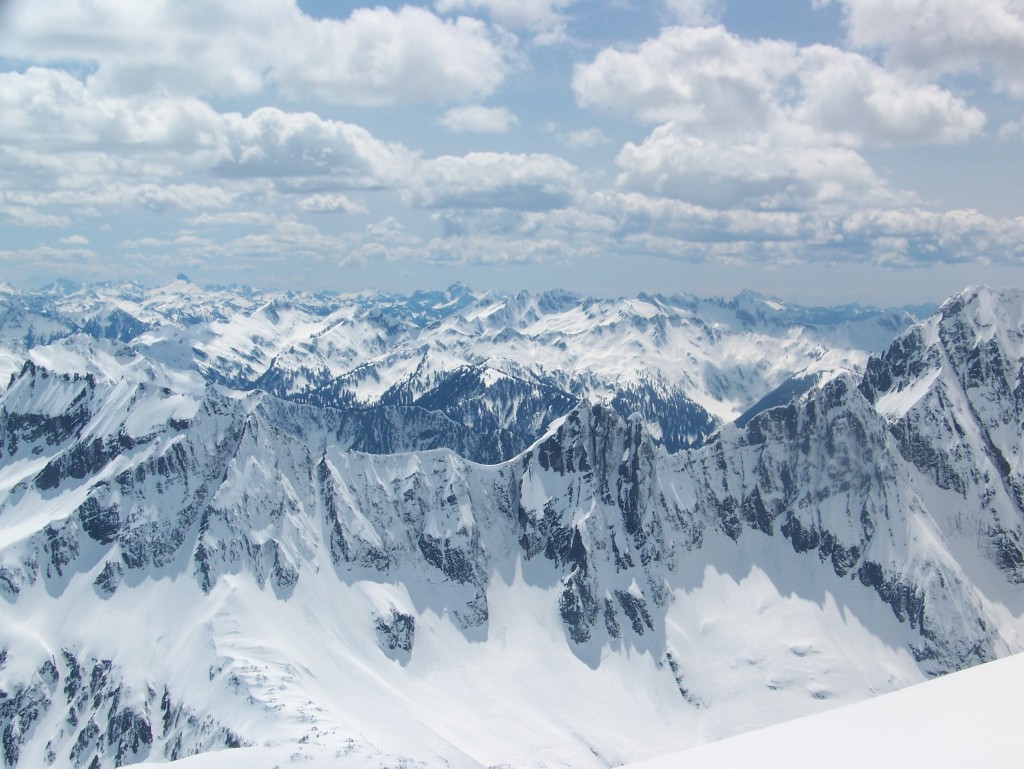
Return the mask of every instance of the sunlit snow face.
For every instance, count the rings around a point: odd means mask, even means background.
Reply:
[[[1019,282],[1021,227],[1015,185],[1020,169],[1022,12],[1012,0],[986,0],[970,10],[943,0],[901,0],[891,8],[870,0],[773,3],[770,13],[753,0],[672,0],[651,4],[596,3],[579,0],[449,0],[357,6],[280,0],[254,8],[218,1],[197,9],[170,3],[151,4],[11,1],[0,7],[0,119],[8,150],[0,163],[4,262],[26,286],[64,275],[84,280],[126,275],[157,284],[185,269],[197,281],[340,288],[445,286],[459,278],[477,287],[573,288],[604,295],[664,288],[726,294],[745,284],[814,304],[853,300],[870,289],[879,303],[935,301],[968,283],[981,267],[993,284]]]

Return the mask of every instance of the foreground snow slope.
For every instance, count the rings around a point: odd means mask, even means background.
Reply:
[[[869,700],[648,761],[628,765],[623,769],[729,769],[751,765],[767,769],[816,769],[824,765],[836,769],[927,767],[931,769],[961,769],[968,766],[1007,769],[1021,766],[1020,713],[1024,711],[1024,655],[1016,655]]]
[[[974,766],[992,769],[1012,769],[1020,764],[1019,714],[1024,710],[1024,655],[1015,655],[868,700],[646,761],[624,765],[622,769],[732,769],[749,765],[767,769],[818,769],[823,766],[839,769],[926,767],[933,769],[961,769]],[[293,763],[312,769],[377,769],[388,761],[384,756],[359,756],[347,745],[333,751],[306,746],[273,748],[253,748],[207,754],[170,763],[174,769],[268,769]]]

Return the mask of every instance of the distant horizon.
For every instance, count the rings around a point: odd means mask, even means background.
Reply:
[[[584,299],[608,301],[650,298],[670,300],[677,298],[704,301],[732,302],[747,294],[768,301],[784,302],[787,306],[808,309],[841,309],[845,307],[855,307],[867,310],[906,311],[912,314],[934,312],[942,303],[964,291],[985,286],[995,289],[1020,289],[1016,286],[994,286],[982,283],[966,285],[934,302],[909,302],[902,304],[879,304],[863,301],[842,302],[830,304],[809,304],[788,299],[747,286],[738,287],[732,294],[704,294],[687,291],[655,291],[641,290],[636,292],[596,294],[562,286],[554,286],[537,290],[513,287],[480,288],[458,279],[446,286],[402,290],[372,286],[356,290],[338,290],[326,288],[293,288],[243,283],[199,282],[186,275],[179,275],[165,281],[149,283],[135,278],[118,279],[114,278],[86,281],[61,278],[33,287],[20,286],[10,281],[0,279],[0,287],[6,286],[22,294],[40,294],[51,293],[63,284],[69,293],[94,288],[116,288],[120,286],[136,286],[146,291],[157,291],[179,282],[195,286],[204,291],[248,291],[260,293],[279,293],[314,296],[322,295],[344,297],[379,294],[388,296],[412,298],[419,294],[441,294],[462,288],[480,299],[489,295],[512,297],[523,292],[531,296],[564,293]]]

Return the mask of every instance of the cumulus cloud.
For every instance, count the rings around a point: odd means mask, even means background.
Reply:
[[[70,226],[71,220],[66,216],[47,213],[33,206],[13,205],[7,204],[0,211],[0,219],[11,225],[46,229],[63,228]]]
[[[577,0],[436,0],[434,5],[438,12],[448,14],[453,13],[486,11],[495,22],[509,29],[529,32],[535,34],[535,41],[542,44],[557,42],[564,37],[567,18],[562,11]]]
[[[920,203],[914,194],[892,189],[863,156],[863,147],[962,142],[981,133],[985,115],[936,85],[888,70],[862,55],[823,45],[800,46],[780,40],[745,40],[720,27],[673,27],[632,50],[605,49],[590,63],[576,66],[573,84],[580,104],[630,114],[641,120],[658,123],[642,142],[627,142],[616,157],[618,193],[605,198],[621,208],[623,234],[636,248],[641,240],[649,249],[664,236],[690,242],[746,243],[751,252],[761,252],[760,242],[800,244],[811,253],[828,255],[841,242],[854,253],[871,253],[882,238],[865,233],[862,244],[843,237],[841,224],[855,210],[909,210]]]
[[[818,142],[823,134],[848,144],[898,144],[958,141],[978,134],[984,124],[984,114],[936,85],[903,79],[863,56],[824,45],[803,47],[777,40],[747,41],[720,27],[671,27],[634,50],[604,49],[591,63],[577,65],[572,82],[580,105],[635,114],[643,120],[655,122],[674,121],[696,132],[752,131],[790,124],[790,130],[813,132]]]
[[[676,259],[911,262],[1021,259],[1024,220],[992,218],[975,211],[926,211],[915,195],[892,188],[868,163],[868,148],[964,142],[982,134],[985,116],[934,78],[961,70],[989,73],[999,87],[1024,96],[1018,25],[1022,0],[982,0],[964,14],[949,0],[820,0],[842,4],[854,52],[831,46],[745,39],[715,25],[723,4],[717,0],[664,0],[678,24],[636,47],[607,48],[573,70],[578,105],[625,114],[647,124],[647,137],[623,144],[612,166],[590,175],[556,155],[480,152],[432,157],[332,115],[283,106],[428,104],[413,115],[443,114],[437,125],[450,131],[503,134],[518,124],[508,108],[481,106],[521,64],[515,34],[548,43],[565,35],[571,0],[435,0],[418,6],[358,8],[343,19],[313,19],[290,0],[243,4],[228,0],[199,3],[56,0],[45,3],[14,0],[0,34],[0,51],[26,68],[0,73],[0,218],[9,228],[63,228],[44,249],[4,251],[10,264],[46,263],[69,269],[76,258],[91,259],[86,218],[128,211],[123,247],[146,251],[145,264],[192,265],[221,260],[257,271],[272,263],[284,274],[298,257],[324,263],[401,259],[466,264],[566,261],[594,254],[653,254]],[[566,132],[554,121],[543,129],[554,140],[579,151],[612,141],[598,127]],[[364,227],[306,214],[367,215],[369,199],[384,218]],[[998,130],[1006,141],[1024,135],[1018,120]],[[585,116],[550,115],[564,125],[588,125]],[[31,231],[20,243],[36,244],[40,234]]]
[[[607,216],[616,221],[615,234],[628,243],[645,242],[650,243],[674,241],[676,251],[688,245],[707,243],[748,243],[756,241],[782,241],[807,243],[820,238],[820,230],[805,213],[797,212],[730,210],[717,209],[691,202],[633,192],[608,192],[595,195],[595,205]]]
[[[153,211],[178,210],[194,210],[216,208],[223,208],[232,202],[233,196],[220,188],[191,183],[179,184],[146,184],[128,186],[124,189],[127,206],[145,208]]]
[[[845,208],[827,213],[819,209],[784,211],[764,211],[714,208],[682,200],[649,195],[639,192],[608,192],[595,195],[594,206],[617,224],[611,236],[620,251],[657,255],[667,258],[695,261],[710,259],[752,264],[767,259],[791,262],[851,263],[857,261],[898,267],[924,263],[970,263],[982,259],[997,263],[1014,263],[1024,255],[1024,216],[1016,219],[991,217],[972,210],[930,211],[914,206]]]
[[[491,94],[503,80],[511,65],[510,41],[497,40],[482,22],[466,17],[446,21],[422,8],[404,6],[396,12],[382,7],[356,9],[346,21],[323,20],[311,23],[304,16],[299,33],[291,41],[296,52],[302,49],[310,38],[313,42],[312,48],[302,55],[291,55],[271,64],[271,80],[284,92],[299,96],[312,93],[328,101],[366,105],[401,103],[468,101]]]
[[[1001,219],[989,216],[974,210],[930,211],[917,208],[899,210],[866,210],[853,213],[843,222],[842,235],[848,242],[871,241],[881,253],[884,248],[887,260],[899,263],[968,261],[983,257],[1001,261],[1021,258],[1024,254],[1024,217]]]
[[[478,152],[460,156],[443,156],[423,162],[411,187],[407,192],[407,199],[414,204],[429,208],[505,208],[519,210],[545,210],[564,207],[572,201],[578,172],[575,166],[560,158],[543,154],[517,154]]]
[[[1007,122],[1000,126],[998,130],[998,138],[1003,141],[1008,141],[1024,139],[1024,119],[1020,120]]]
[[[266,106],[247,116],[231,113],[220,116],[215,128],[221,141],[219,157],[214,169],[227,176],[284,178],[330,175],[332,183],[353,188],[365,188],[388,185],[405,176],[415,156],[401,145],[380,141],[364,128],[352,124],[321,118],[313,113],[290,113]]]
[[[926,143],[950,143],[964,141],[980,134],[985,124],[985,115],[979,110],[969,106],[961,99],[933,84],[909,81],[859,55],[845,52],[830,46],[816,45],[801,50],[799,60],[799,76],[802,98],[793,111],[797,120],[850,144],[899,145]]]
[[[842,6],[851,44],[859,48],[883,50],[891,63],[933,74],[967,71],[988,71],[1000,87],[1018,97],[1024,97],[1024,3],[1019,0],[973,0],[968,4],[960,0],[815,0],[819,6],[836,3]]]
[[[309,196],[301,199],[297,204],[299,208],[307,212],[317,213],[368,214],[366,207],[352,201],[344,195],[323,193]]]
[[[425,159],[401,144],[382,142],[361,126],[266,106],[249,114],[221,113],[197,98],[173,96],[114,96],[102,94],[92,77],[82,81],[69,73],[34,66],[25,72],[0,73],[0,127],[9,145],[0,158],[9,180],[18,172],[26,185],[6,217],[65,226],[70,222],[29,211],[46,206],[71,206],[81,214],[134,207],[156,211],[204,211],[190,220],[197,226],[238,225],[260,226],[275,222],[270,212],[260,222],[252,218],[252,201],[281,206],[288,197],[299,210],[317,213],[366,213],[366,209],[342,194],[342,190],[389,189],[401,191],[407,203],[428,208],[469,207],[544,210],[568,205],[574,193],[577,169],[555,156],[481,153]],[[503,109],[476,108],[448,115],[453,126],[482,128],[515,120]],[[236,203],[246,207],[240,211],[230,210]]]
[[[268,226],[274,224],[276,220],[275,216],[269,212],[259,211],[221,211],[216,213],[206,212],[190,217],[185,222],[191,226],[200,227],[243,226]]]
[[[46,264],[48,269],[59,267],[69,270],[68,274],[91,263],[94,270],[99,266],[96,253],[90,249],[80,248],[56,248],[49,246],[40,246],[32,249],[8,249],[0,250],[0,262],[7,262],[34,265]]]
[[[98,94],[94,77],[83,81],[66,71],[42,67],[29,67],[25,72],[0,72],[0,128],[7,143],[60,152],[72,150],[102,149],[143,150],[211,146],[213,139],[201,129],[218,121],[218,114],[207,104],[195,98],[161,96],[125,98]]]
[[[303,13],[294,0],[268,0],[254,5],[221,0],[197,3],[156,0],[141,5],[127,0],[93,3],[59,0],[44,3],[16,0],[11,5],[0,39],[6,54],[31,62],[84,62],[95,68],[96,86],[105,93],[124,95],[159,92],[205,96],[256,94],[269,86],[294,99],[314,96],[335,103],[367,105],[418,102],[458,102],[481,98],[493,92],[509,71],[513,53],[510,42],[492,33],[483,22],[466,17],[445,20],[423,8],[407,5],[395,11],[383,7],[355,9],[347,19],[315,19]]]
[[[769,40],[752,42],[736,37],[722,28],[672,27],[634,49],[605,48],[592,62],[575,66],[572,84],[580,105],[633,114],[646,121],[659,122],[668,120],[705,125],[711,128],[763,125],[771,118],[778,101],[780,86],[793,74],[797,48],[789,43]]]
[[[722,0],[666,0],[667,7],[677,21],[684,25],[696,25],[701,26],[713,24],[718,21],[721,12]]]
[[[578,150],[591,148],[606,144],[610,141],[609,137],[599,128],[593,127],[586,129],[581,129],[558,134],[558,140],[568,148]]]
[[[138,205],[152,209],[212,207],[223,208],[241,193],[251,194],[267,182],[286,189],[307,178],[335,188],[385,188],[407,178],[418,161],[416,154],[399,144],[382,142],[362,127],[305,113],[293,113],[266,106],[247,115],[219,112],[200,99],[178,96],[113,96],[100,94],[93,78],[82,81],[69,73],[34,66],[23,72],[0,73],[0,130],[7,146],[0,154],[0,166],[10,184],[19,179],[24,194],[39,193],[33,203],[103,207]],[[209,178],[206,183],[179,183],[186,175]]]
[[[440,124],[450,131],[461,133],[465,132],[486,133],[505,133],[518,124],[518,118],[505,107],[491,108],[475,105],[470,105],[461,107],[455,107],[446,111],[440,120]]]
[[[741,141],[724,141],[694,136],[676,123],[667,123],[657,128],[640,144],[627,143],[616,160],[622,171],[618,180],[622,187],[685,200],[713,208],[743,208],[759,210],[794,210],[812,206],[889,201],[894,197],[864,159],[852,149],[839,146],[799,144],[783,148],[775,136],[756,135]]]

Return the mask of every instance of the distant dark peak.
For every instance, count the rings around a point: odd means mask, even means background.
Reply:
[[[738,304],[746,302],[752,302],[762,304],[767,301],[767,297],[753,289],[745,288],[736,294],[731,303],[734,304]]]
[[[893,309],[893,313],[904,313],[916,320],[922,320],[932,316],[939,311],[939,305],[934,303],[923,303],[914,305],[904,305]]]
[[[464,283],[458,281],[453,283],[445,290],[445,294],[448,298],[453,299],[465,297],[474,298],[475,295],[472,289]]]
[[[80,282],[64,278],[60,278],[47,284],[41,288],[40,293],[61,296],[67,296],[81,290],[84,285]]]
[[[636,300],[648,303],[663,311],[670,307],[680,307],[681,303],[676,301],[682,297],[670,297],[657,293],[652,293],[642,292],[637,295]]]
[[[743,428],[755,417],[773,408],[784,406],[808,392],[813,388],[819,377],[813,375],[794,376],[789,378],[750,407],[733,422],[738,427]]]
[[[538,298],[538,305],[541,310],[547,313],[562,312],[568,309],[579,305],[582,301],[579,295],[569,291],[561,289],[556,289],[543,292]]]
[[[271,323],[276,324],[281,321],[280,313],[291,308],[291,303],[285,299],[275,297],[262,306],[257,312],[263,314]]]

